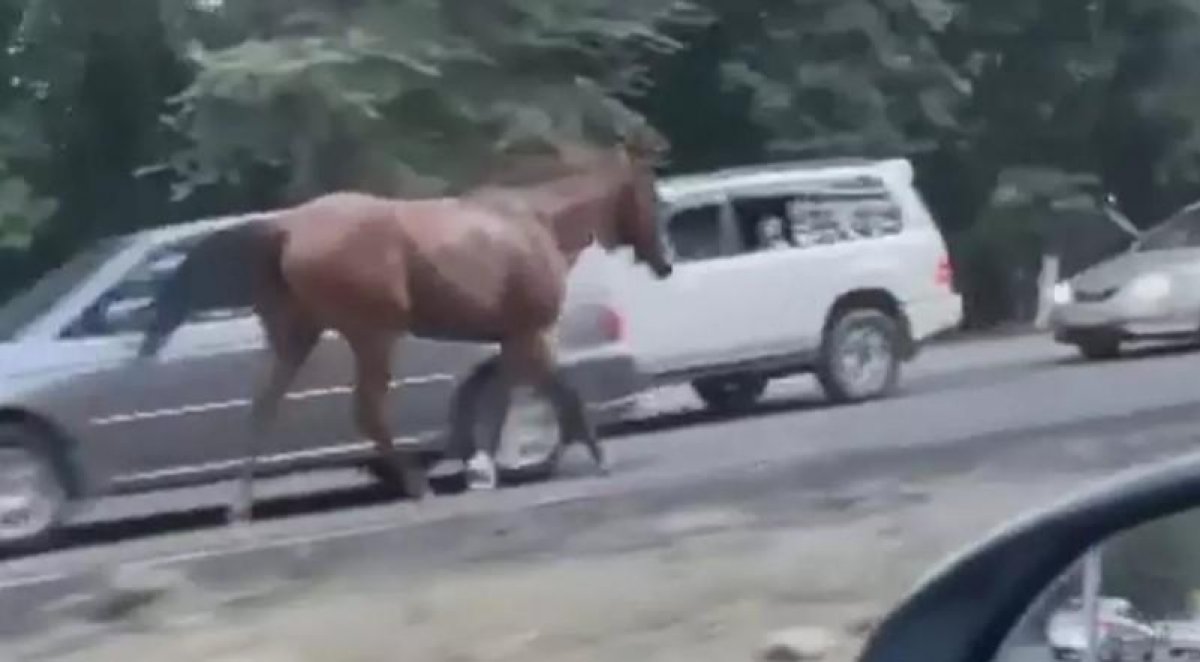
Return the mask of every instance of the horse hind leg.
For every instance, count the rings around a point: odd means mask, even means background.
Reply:
[[[357,375],[354,396],[354,417],[361,433],[373,442],[379,456],[380,475],[386,481],[399,488],[406,497],[417,499],[425,498],[430,489],[428,477],[418,454],[401,453],[395,448],[391,430],[385,416],[385,408],[391,377],[390,369],[392,340],[354,338],[349,340],[355,357]]]
[[[229,507],[229,521],[234,524],[246,524],[251,519],[254,498],[253,481],[258,457],[278,417],[280,405],[287,391],[320,338],[320,328],[297,315],[267,314],[261,315],[271,355],[271,364],[253,399],[250,417],[251,432],[238,481],[237,492]]]
[[[563,434],[565,443],[578,439],[582,442],[591,456],[598,475],[606,475],[610,472],[607,457],[600,443],[594,422],[588,412],[586,406],[578,392],[567,383],[555,369],[550,375],[544,387],[560,413],[564,426]]]

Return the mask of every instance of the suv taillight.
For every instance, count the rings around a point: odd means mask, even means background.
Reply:
[[[605,305],[601,310],[600,317],[600,324],[601,330],[605,339],[613,342],[618,341],[622,338],[624,331],[624,321],[619,312]]]
[[[935,273],[935,281],[938,285],[952,289],[954,286],[954,274],[952,264],[948,256],[943,256],[939,261]]]

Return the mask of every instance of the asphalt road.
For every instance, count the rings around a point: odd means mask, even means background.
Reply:
[[[934,346],[907,368],[901,393],[889,400],[852,407],[827,407],[809,379],[799,378],[774,385],[766,403],[745,416],[720,418],[702,413],[685,389],[662,389],[646,396],[646,416],[610,436],[613,476],[592,478],[581,453],[569,456],[566,478],[491,494],[472,494],[434,499],[421,505],[387,502],[375,494],[364,475],[351,471],[322,472],[259,482],[264,516],[255,527],[260,541],[311,541],[391,528],[401,523],[527,508],[546,503],[628,492],[667,482],[703,481],[705,476],[742,468],[788,464],[844,453],[889,449],[897,452],[929,446],[950,448],[959,443],[1003,443],[1021,435],[1060,435],[1065,443],[1117,426],[1146,426],[1200,419],[1200,396],[1195,385],[1200,352],[1153,351],[1116,362],[1083,363],[1069,350],[1037,336]],[[35,556],[9,560],[0,567],[0,588],[29,586],[116,561],[202,557],[221,545],[221,505],[232,486],[222,485],[113,499],[98,503],[75,530],[65,547]]]

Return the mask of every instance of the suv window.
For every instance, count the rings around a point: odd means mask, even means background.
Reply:
[[[199,238],[194,238],[162,246],[151,251],[142,262],[122,280],[99,297],[64,334],[70,337],[91,337],[142,331],[149,320],[155,293],[164,279],[174,271],[182,261],[187,251]],[[251,308],[228,308],[207,310],[191,314],[188,321],[193,322],[233,319],[251,314]]]
[[[706,204],[697,206],[681,208],[673,213],[667,223],[667,235],[674,254],[674,259],[679,262],[694,261],[722,257],[726,252],[723,239],[721,215],[721,206],[716,204]]]
[[[745,196],[735,198],[732,203],[736,219],[740,245],[744,251],[750,252],[788,248],[795,245],[791,224],[787,221],[788,217],[788,206],[794,196]]]
[[[738,220],[739,232],[747,250],[759,250],[790,245],[802,248],[897,234],[903,229],[903,214],[900,206],[878,179],[856,177],[808,184],[794,193],[757,196],[740,196],[733,201]]]

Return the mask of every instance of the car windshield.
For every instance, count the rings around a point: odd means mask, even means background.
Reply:
[[[1136,243],[1133,249],[1137,252],[1146,252],[1181,249],[1183,248],[1200,247],[1200,208],[1186,208],[1146,232]]]
[[[0,342],[10,342],[27,327],[44,315],[61,300],[73,292],[126,245],[125,239],[111,238],[96,243],[72,257],[62,264],[44,275],[29,287],[12,297],[0,307]]]

